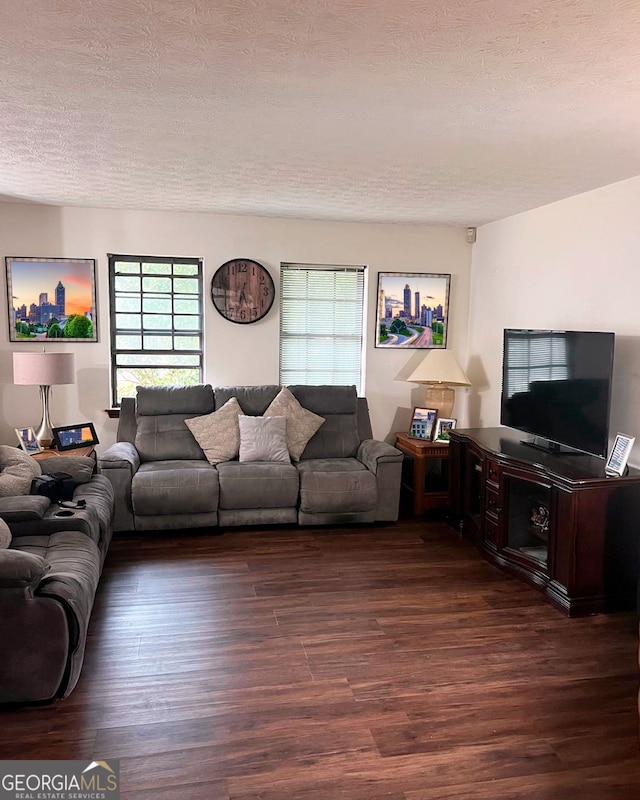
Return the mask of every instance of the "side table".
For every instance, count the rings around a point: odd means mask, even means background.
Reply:
[[[413,492],[413,514],[423,514],[426,510],[448,508],[448,491],[449,445],[440,442],[426,441],[412,437],[405,433],[396,433],[396,439],[395,446],[413,461],[413,476],[412,485],[404,483]],[[429,488],[428,469],[430,462],[440,460],[443,480],[436,488]]]
[[[81,447],[70,450],[59,451],[54,448],[48,449],[38,453],[32,454],[33,458],[39,461],[43,461],[53,456],[60,456],[64,457],[77,456],[83,456],[91,458],[94,463],[94,475],[97,471],[97,455],[94,446],[88,446],[84,447]]]

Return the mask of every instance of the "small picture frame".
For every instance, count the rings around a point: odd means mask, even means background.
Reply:
[[[450,431],[456,428],[456,419],[442,417],[437,419],[434,435],[434,440],[442,444],[448,444],[450,439]]]
[[[615,438],[614,443],[605,466],[605,474],[613,476],[614,475],[622,476],[625,472],[628,460],[636,437],[631,437],[624,434],[618,433]]]
[[[409,433],[410,437],[428,441],[432,439],[437,417],[437,409],[421,407],[414,407],[411,422]]]
[[[39,445],[33,427],[26,427],[24,428],[18,428],[14,429],[20,443],[20,446],[23,451],[31,455],[36,453],[43,452],[43,448]]]
[[[92,446],[99,444],[99,440],[92,422],[73,425],[52,428],[55,450],[63,451]]]

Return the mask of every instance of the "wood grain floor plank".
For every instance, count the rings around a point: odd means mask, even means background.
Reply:
[[[172,532],[114,538],[96,598],[82,676],[70,698],[51,706],[1,712],[0,749],[3,758],[121,758],[123,800],[471,800],[629,800],[640,797],[640,749],[638,745],[638,628],[634,614],[616,614],[570,620],[558,613],[536,591],[483,561],[472,546],[442,522],[407,518],[395,525],[342,528]]]

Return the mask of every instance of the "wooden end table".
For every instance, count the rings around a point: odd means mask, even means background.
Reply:
[[[59,451],[54,448],[44,450],[41,452],[32,454],[33,458],[39,461],[43,461],[50,457],[57,456],[67,457],[68,456],[83,456],[91,458],[94,462],[94,473],[97,473],[97,455],[94,446],[86,446],[69,450]]]
[[[448,489],[445,485],[433,489],[429,489],[428,474],[428,469],[430,462],[437,460],[441,461],[443,474],[446,470],[448,478],[449,460],[449,445],[441,442],[427,441],[412,437],[405,433],[396,433],[396,439],[395,446],[407,456],[413,460],[413,478],[412,485],[405,484],[413,494],[413,512],[417,515],[433,509],[448,509]]]

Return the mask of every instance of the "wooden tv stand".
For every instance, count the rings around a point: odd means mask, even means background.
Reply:
[[[606,477],[604,471],[604,459],[578,454],[547,454],[523,444],[524,434],[508,428],[452,429],[450,441],[450,510],[454,522],[475,541],[485,558],[526,581],[544,593],[551,603],[569,617],[630,608],[635,605],[637,580],[640,569],[640,470],[632,469],[623,477]]]

